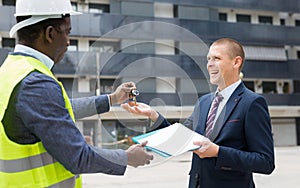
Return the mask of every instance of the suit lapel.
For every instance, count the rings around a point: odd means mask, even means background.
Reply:
[[[214,128],[209,138],[212,142],[214,141],[220,132],[222,128],[225,124],[232,112],[240,100],[241,99],[244,88],[244,84],[242,82],[236,89],[231,96],[227,102],[225,106],[222,110],[220,114],[215,123]]]
[[[206,100],[204,98],[200,104],[199,108],[200,108],[198,116],[199,117],[198,121],[199,120],[197,124],[196,132],[201,133],[199,134],[204,135],[205,133],[206,121],[209,111],[213,98],[213,92],[212,94],[208,96]]]

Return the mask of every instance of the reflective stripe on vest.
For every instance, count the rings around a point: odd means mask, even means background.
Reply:
[[[57,80],[49,69],[41,62],[34,58],[20,55],[9,55],[3,64],[0,68],[0,127],[0,187],[6,187],[4,188],[15,187],[49,187],[53,188],[60,187],[81,187],[81,176],[76,176],[67,170],[48,153],[41,142],[33,144],[28,144],[24,145],[13,142],[6,135],[2,124],[2,120],[11,95],[16,85],[28,75],[32,71],[36,70],[51,77],[58,82],[61,87],[65,102],[67,108],[71,117],[75,121],[71,105],[68,97],[61,83],[57,81]]]
[[[54,163],[53,157],[46,152],[41,154],[33,156],[32,156],[25,158],[10,160],[1,160],[0,158],[0,171],[2,172],[9,173],[13,173],[20,172],[48,165]]]

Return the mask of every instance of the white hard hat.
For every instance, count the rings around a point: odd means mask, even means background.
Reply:
[[[17,0],[16,3],[16,10],[15,17],[20,16],[31,16],[30,18],[20,22],[16,24],[11,28],[10,33],[9,32],[11,38],[12,37],[16,31],[22,28],[39,22],[50,18],[61,18],[63,14],[64,15],[68,14],[73,15],[77,15],[82,13],[79,12],[73,11],[70,0]]]

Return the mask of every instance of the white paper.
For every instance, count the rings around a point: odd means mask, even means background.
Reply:
[[[138,139],[139,143],[146,141],[148,141],[147,146],[161,151],[171,155],[176,156],[188,151],[190,151],[199,148],[199,146],[193,144],[194,141],[201,141],[203,138],[203,136],[189,129],[183,125],[179,123],[174,124],[164,128],[157,131],[153,134],[149,136]]]

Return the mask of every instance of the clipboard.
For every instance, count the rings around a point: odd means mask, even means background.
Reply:
[[[205,137],[189,129],[183,125],[179,123],[174,124],[167,127],[137,136],[133,137],[132,140],[136,143],[141,143],[145,141],[149,141],[145,147],[150,150],[160,155],[165,158],[179,155],[188,151],[191,151],[199,148],[200,146],[192,144],[195,141],[200,141]]]

